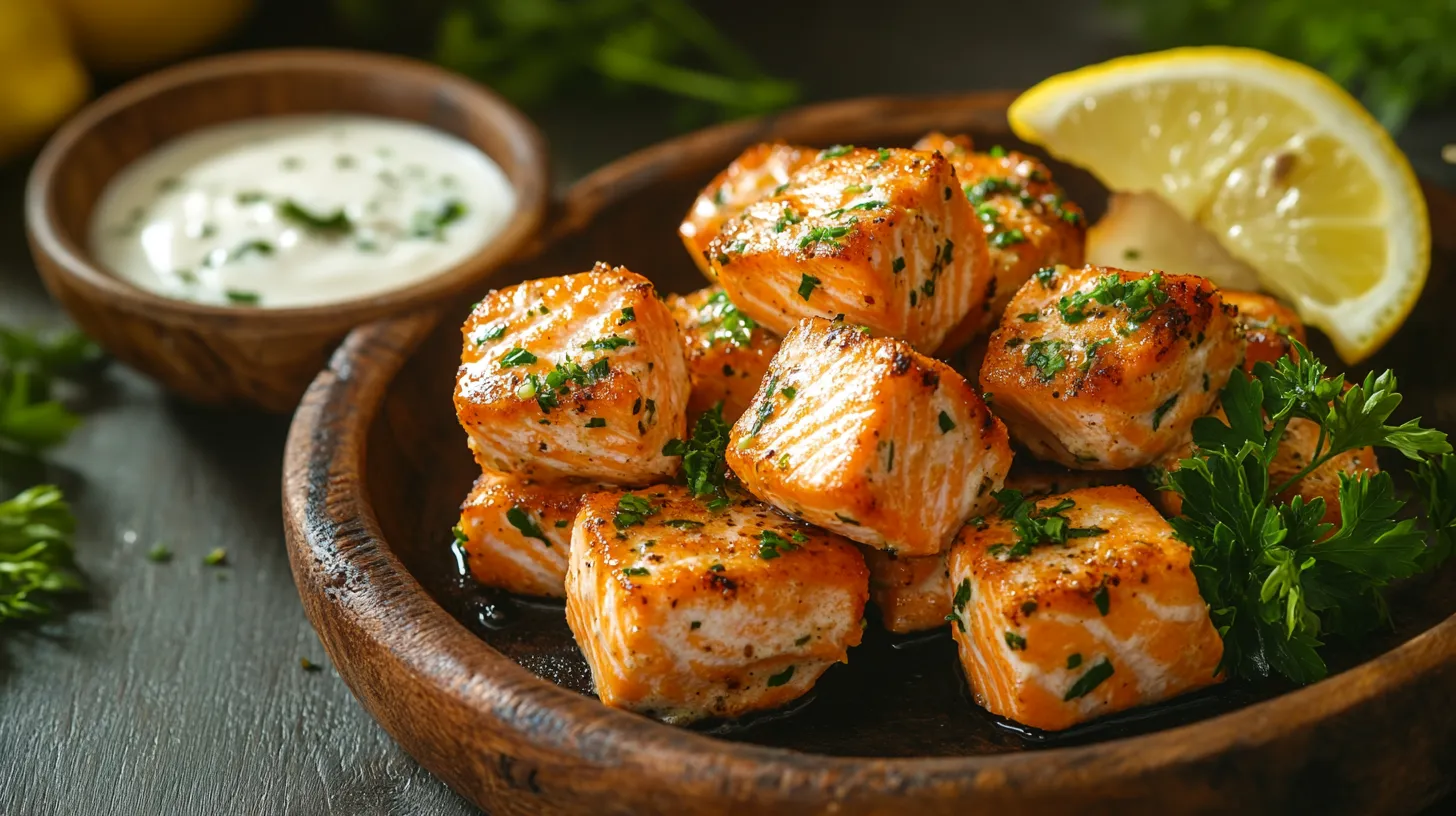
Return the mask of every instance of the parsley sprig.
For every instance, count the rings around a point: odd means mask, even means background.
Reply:
[[[1257,678],[1278,674],[1298,683],[1314,682],[1328,672],[1319,650],[1327,636],[1357,636],[1387,619],[1382,590],[1391,582],[1430,567],[1449,554],[1450,522],[1456,514],[1456,471],[1445,435],[1412,421],[1396,426],[1386,422],[1401,400],[1393,374],[1372,375],[1347,391],[1343,376],[1331,376],[1306,347],[1295,342],[1297,358],[1258,363],[1252,379],[1235,370],[1220,398],[1228,421],[1203,417],[1193,423],[1194,452],[1169,476],[1170,488],[1182,497],[1183,515],[1171,520],[1177,536],[1192,547],[1199,589],[1224,640],[1223,667],[1236,677]],[[1436,547],[1428,548],[1416,521],[1395,519],[1405,504],[1396,494],[1390,473],[1341,475],[1339,528],[1323,522],[1325,499],[1281,501],[1278,494],[1336,455],[1367,445],[1392,448],[1417,462],[1416,478],[1425,488],[1428,516],[1436,522]],[[1320,424],[1316,449],[1307,466],[1281,485],[1270,485],[1269,469],[1289,422],[1297,416]]]

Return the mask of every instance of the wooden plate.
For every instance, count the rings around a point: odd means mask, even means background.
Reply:
[[[474,594],[460,587],[449,552],[450,528],[475,473],[450,401],[466,302],[441,313],[374,324],[354,331],[310,389],[291,428],[285,471],[285,518],[294,573],[308,614],[342,675],[369,711],[425,766],[491,813],[900,813],[1277,812],[1361,813],[1412,811],[1450,789],[1456,774],[1456,583],[1451,573],[1405,587],[1393,599],[1396,627],[1370,645],[1332,656],[1341,674],[1302,690],[1232,686],[1045,739],[1015,733],[968,701],[946,636],[894,643],[876,630],[797,713],[715,733],[675,728],[602,706],[589,695],[585,666],[556,607]],[[700,185],[752,141],[774,138],[810,143],[907,144],[929,128],[971,132],[980,144],[1018,144],[1006,131],[1004,109],[1012,94],[919,99],[866,99],[805,108],[778,117],[705,130],[637,153],[598,171],[571,189],[543,253],[501,272],[497,283],[582,271],[601,258],[651,276],[666,292],[703,286],[673,230]],[[1456,201],[1429,187],[1437,263],[1419,311],[1372,365],[1402,371],[1408,406],[1450,432],[1456,381],[1456,345],[1448,340],[1456,246]],[[1055,167],[1073,197],[1096,210],[1105,195],[1085,173]]]

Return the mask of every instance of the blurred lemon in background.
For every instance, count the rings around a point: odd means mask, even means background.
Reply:
[[[135,71],[198,51],[231,31],[251,10],[254,0],[41,0],[62,10],[69,20],[77,47],[87,64],[104,73]],[[21,0],[25,4],[34,0]]]
[[[88,93],[89,80],[74,51],[64,22],[52,0],[3,0],[0,4],[0,160],[29,147],[82,102]]]

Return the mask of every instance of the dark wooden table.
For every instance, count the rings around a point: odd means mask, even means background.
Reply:
[[[403,753],[357,704],[331,667],[305,672],[299,658],[326,664],[324,654],[302,613],[287,565],[280,522],[279,473],[287,419],[198,409],[170,399],[142,377],[117,365],[88,399],[87,422],[52,458],[51,477],[65,487],[80,520],[78,557],[93,586],[86,605],[56,623],[0,639],[0,814],[461,814],[475,811]],[[814,98],[1023,86],[1052,73],[1135,49],[1124,28],[1069,0],[1039,3],[1037,42],[1028,43],[976,26],[976,10],[951,11],[956,4],[905,0],[888,17],[845,12],[845,3],[797,3],[766,32],[753,31],[753,14],[722,21],[776,71],[802,78]],[[556,171],[563,182],[673,132],[667,113],[584,102],[539,113],[554,150]],[[24,242],[21,211],[24,165],[0,169],[0,325],[63,326],[64,318],[39,285]],[[1438,158],[1443,141],[1456,141],[1456,113],[1420,117],[1401,138],[1421,174],[1456,188],[1456,169]],[[244,45],[300,44],[304,36],[277,33],[264,17],[241,39]],[[153,563],[146,552],[159,541],[176,553],[171,563]],[[202,556],[217,546],[227,549],[227,566],[205,567]],[[934,17],[941,25],[911,25]]]

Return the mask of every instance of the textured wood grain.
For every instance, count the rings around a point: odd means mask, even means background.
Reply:
[[[27,218],[32,248],[46,285],[75,321],[113,355],[156,378],[170,390],[194,402],[288,412],[345,332],[364,322],[427,308],[477,287],[501,263],[534,237],[546,204],[547,174],[544,146],[533,125],[496,95],[455,75],[418,62],[356,51],[256,51],[188,63],[129,83],[84,109],[54,136],[37,161],[28,187]],[[159,296],[132,286],[94,264],[85,246],[93,206],[109,181],[121,168],[165,142],[199,128],[252,117],[341,111],[424,122],[479,147],[499,164],[516,191],[518,207],[496,238],[454,267],[407,289],[337,304],[287,309],[243,309],[211,306]]]
[[[353,332],[305,397],[291,429],[285,468],[285,519],[295,575],[309,616],[354,693],[411,754],[471,799],[500,813],[794,813],[835,807],[840,813],[1078,812],[1282,812],[1319,802],[1319,812],[1411,811],[1452,786],[1454,774],[1440,760],[1456,750],[1456,710],[1443,704],[1456,677],[1456,604],[1443,584],[1396,611],[1431,628],[1402,633],[1390,651],[1321,683],[1203,721],[1150,734],[1051,750],[918,759],[879,758],[909,725],[887,722],[845,758],[724,741],[616,711],[530,672],[453,619],[419,580],[427,563],[440,563],[451,506],[465,492],[470,468],[460,431],[450,421],[447,396],[457,358],[460,303],[445,311],[442,324],[425,315],[382,322]],[[576,271],[599,259],[627,265],[671,291],[700,285],[670,228],[700,183],[749,143],[770,138],[809,143],[901,144],[932,128],[1012,143],[1003,123],[1007,94],[917,100],[868,99],[803,109],[764,121],[711,128],[635,154],[588,177],[569,192],[558,237],[542,255],[504,270],[497,282]],[[1442,326],[1456,276],[1456,216],[1450,196],[1429,188],[1438,239],[1436,265],[1422,309],[1380,358],[1404,371],[1432,359],[1424,335]],[[1456,375],[1426,371],[1409,395],[1418,410],[1434,407],[1437,427],[1452,427],[1437,397],[1456,388]],[[1090,178],[1057,168],[1073,199],[1096,202]],[[942,729],[950,717],[914,729]],[[1434,604],[1427,619],[1414,611]]]

